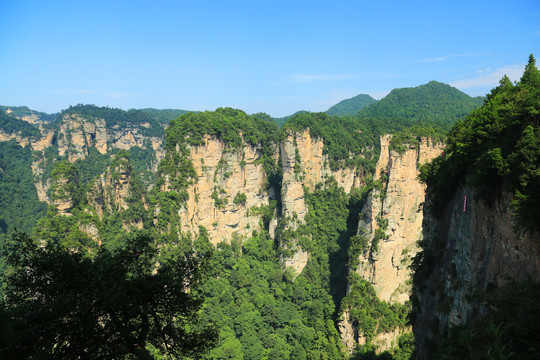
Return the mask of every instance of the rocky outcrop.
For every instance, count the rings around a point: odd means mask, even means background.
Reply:
[[[31,141],[31,146],[34,151],[42,151],[51,146],[52,146],[54,139],[55,135],[54,131],[51,130],[47,131],[42,130],[42,138]]]
[[[58,132],[58,150],[60,156],[68,156],[69,161],[73,162],[79,159],[84,159],[88,154],[88,147],[94,147],[102,154],[106,153],[108,149],[108,139],[105,119],[89,118],[74,114],[64,114]]]
[[[467,186],[461,186],[456,192],[441,218],[435,218],[426,213],[423,224],[424,236],[424,260],[421,271],[417,271],[415,279],[415,295],[417,299],[415,309],[417,320],[414,327],[415,336],[419,358],[424,360],[430,342],[437,342],[452,326],[466,324],[483,311],[480,303],[475,298],[475,292],[491,285],[500,286],[511,280],[521,281],[529,277],[536,281],[540,281],[540,234],[529,232],[516,232],[510,206],[512,198],[510,194],[504,193],[498,198],[492,200],[491,205],[476,200],[472,189]]]
[[[109,167],[91,186],[87,194],[88,202],[97,213],[99,218],[103,218],[104,210],[107,209],[111,212],[122,211],[128,209],[128,198],[132,195],[130,183],[132,175],[131,165],[128,159],[124,158],[114,160],[115,168]]]
[[[359,174],[355,168],[343,167],[333,171],[330,167],[328,157],[324,152],[324,144],[322,139],[311,137],[309,127],[302,132],[289,132],[280,145],[281,161],[283,172],[281,195],[283,217],[287,218],[287,227],[294,229],[303,221],[308,210],[304,197],[304,188],[314,191],[316,185],[331,177],[348,193],[354,187],[360,187],[363,183],[363,174]],[[310,255],[295,244],[291,244],[282,245],[293,252],[292,257],[283,259],[285,267],[292,267],[298,275],[306,265]]]
[[[73,189],[77,187],[75,184],[79,181],[70,174],[59,174],[56,178],[53,183],[52,196],[52,204],[56,206],[59,214],[63,216],[72,216],[71,210],[75,207],[75,198]]]
[[[316,185],[331,177],[337,181],[338,185],[344,188],[345,192],[349,193],[352,187],[358,187],[362,184],[363,178],[363,174],[359,174],[355,168],[351,168],[345,167],[334,170],[330,169],[328,156],[323,152],[324,144],[322,139],[311,137],[309,127],[302,132],[289,132],[281,143],[281,160],[283,172],[282,189],[282,203],[284,216],[292,217],[295,212],[299,220],[303,220],[307,212],[307,208],[304,199],[304,186],[313,191]]]
[[[425,186],[417,178],[419,174],[419,166],[442,153],[442,144],[434,144],[428,139],[422,139],[418,146],[411,146],[401,154],[389,149],[391,135],[381,136],[381,153],[376,169],[375,179],[382,182],[382,190],[374,189],[367,201],[362,212],[364,216],[359,222],[359,234],[371,240],[377,236],[376,230],[379,229],[377,244],[360,256],[360,263],[356,271],[360,276],[374,285],[377,295],[381,300],[402,303],[409,299],[412,282],[409,267],[411,260],[419,250],[417,244],[422,238],[422,223],[423,217],[422,208],[425,198]],[[381,236],[381,230],[384,230],[385,236]]]
[[[60,156],[68,156],[69,161],[73,162],[77,160],[86,158],[90,147],[97,149],[102,155],[114,149],[119,149],[128,150],[132,147],[137,146],[143,148],[152,148],[156,153],[156,161],[152,168],[157,169],[157,165],[163,156],[163,142],[162,138],[145,136],[137,124],[127,129],[122,129],[117,126],[108,128],[105,120],[99,118],[85,117],[75,114],[64,114],[61,120],[58,131],[58,150]]]
[[[5,133],[1,131],[0,132],[0,142],[11,141],[9,140],[15,139],[20,146],[24,147],[28,145],[30,141],[28,138],[24,137],[17,133]]]
[[[341,317],[341,319],[338,324],[338,327],[342,341],[349,354],[351,354],[357,345],[365,345],[368,343],[368,339],[353,326],[353,322],[350,317],[349,311],[345,310]],[[410,333],[412,329],[409,326],[404,328],[396,328],[391,331],[378,333],[371,339],[369,339],[369,344],[376,346],[376,353],[381,353],[385,351],[390,351],[398,345],[399,338],[406,333]]]
[[[266,185],[267,176],[263,170],[262,159],[262,146],[253,146],[246,143],[242,148],[231,148],[219,139],[209,136],[205,136],[203,145],[190,147],[190,156],[197,176],[193,183],[187,187],[189,199],[179,212],[181,231],[195,234],[199,232],[199,226],[204,226],[208,231],[210,241],[214,244],[224,241],[229,241],[233,237],[243,237],[251,234],[253,230],[261,230],[261,214],[256,210],[269,204],[270,193]]]

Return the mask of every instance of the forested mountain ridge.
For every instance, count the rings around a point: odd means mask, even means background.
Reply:
[[[165,130],[159,121],[137,111],[123,112],[116,109],[89,107],[63,112],[55,124],[45,128],[45,137],[22,148],[13,141],[7,142],[15,152],[35,150],[25,165],[1,165],[32,167],[24,176],[31,178],[31,169],[50,207],[33,232],[34,238],[56,243],[90,259],[102,248],[113,252],[123,248],[134,235],[145,232],[160,250],[156,262],[190,254],[213,254],[208,269],[209,281],[196,292],[206,300],[200,312],[202,324],[215,324],[219,339],[218,346],[204,356],[209,359],[315,359],[376,358],[375,351],[389,350],[379,358],[410,359],[414,345],[408,320],[411,282],[409,266],[419,249],[416,243],[424,235],[420,227],[425,186],[416,181],[423,163],[442,153],[441,127],[429,125],[431,120],[348,116],[335,117],[325,113],[299,113],[287,120],[280,131],[271,117],[264,114],[249,115],[239,109],[223,108],[210,112],[180,114]],[[168,351],[147,345],[157,359]],[[127,256],[133,262],[140,255],[138,251]],[[160,140],[158,130],[166,134]]]
[[[368,105],[359,112],[364,116],[384,118],[389,119],[399,119],[414,121],[426,121],[449,129],[455,121],[463,118],[473,110],[481,106],[484,100],[480,97],[473,98],[449,85],[435,81],[430,81],[429,83],[413,88],[403,88],[395,89],[378,102]]]
[[[343,100],[329,108],[326,112],[331,115],[352,115],[356,114],[368,105],[376,102],[377,101],[370,96],[366,94],[360,94],[351,98]]]

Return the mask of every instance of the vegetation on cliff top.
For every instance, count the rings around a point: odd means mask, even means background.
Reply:
[[[157,120],[155,115],[144,111],[133,109],[126,111],[117,108],[101,107],[93,105],[87,105],[79,104],[75,106],[71,106],[67,109],[62,111],[60,115],[77,115],[90,118],[104,119],[108,128],[117,128],[121,130],[137,127],[141,133],[147,136],[162,137],[164,131],[162,122]],[[146,126],[142,124],[148,124]]]
[[[48,123],[54,121],[58,117],[58,113],[49,114],[29,109],[27,106],[8,106],[0,105],[0,112],[5,112],[10,111],[9,114],[10,116],[20,118],[18,117],[31,116],[36,116],[41,120]]]
[[[9,134],[16,134],[24,138],[31,138],[36,139],[41,137],[41,133],[37,127],[27,122],[6,114],[6,113],[0,110],[0,131]]]
[[[532,54],[520,81],[514,85],[506,76],[502,78],[498,87],[494,88],[488,95],[484,105],[470,114],[465,121],[458,122],[452,129],[447,140],[447,149],[444,156],[440,156],[431,163],[423,167],[421,177],[428,185],[433,194],[433,211],[440,214],[446,204],[454,193],[457,186],[464,182],[472,185],[479,196],[486,201],[500,195],[503,190],[514,194],[513,208],[519,225],[525,228],[540,230],[540,161],[540,74]]]
[[[177,144],[188,144],[192,146],[200,145],[204,143],[204,135],[214,136],[234,148],[240,148],[246,143],[253,145],[257,145],[269,142],[273,142],[277,144],[278,138],[278,127],[270,116],[261,113],[252,115],[247,114],[241,110],[229,108],[219,108],[214,111],[208,111],[196,113],[192,112],[187,113],[180,116],[171,122],[166,134],[166,146],[167,150],[173,150]]]

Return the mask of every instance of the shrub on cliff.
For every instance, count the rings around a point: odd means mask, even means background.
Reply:
[[[434,202],[433,211],[440,214],[444,206],[450,199],[458,185],[465,181],[474,187],[478,195],[485,200],[493,199],[503,191],[508,191],[514,194],[513,208],[519,225],[523,227],[540,229],[540,172],[538,168],[540,161],[540,73],[536,67],[534,57],[531,55],[521,80],[514,85],[505,75],[497,87],[492,90],[483,106],[470,114],[465,121],[457,122],[448,136],[446,153],[421,169],[421,177],[429,186],[433,194]]]

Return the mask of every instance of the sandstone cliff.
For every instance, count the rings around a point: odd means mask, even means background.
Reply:
[[[256,210],[261,207],[268,206],[271,193],[266,184],[267,174],[263,171],[262,156],[262,146],[254,146],[246,143],[240,148],[233,148],[228,146],[221,140],[211,136],[205,135],[203,145],[189,147],[190,158],[197,176],[187,190],[189,197],[178,213],[182,232],[195,234],[199,232],[199,226],[204,226],[208,231],[210,240],[214,245],[222,241],[229,241],[234,236],[238,237],[249,236],[254,230],[261,231],[261,216]]]
[[[148,170],[156,172],[159,162],[164,157],[163,137],[145,135],[142,130],[149,127],[149,123],[134,124],[128,128],[122,129],[117,126],[107,127],[105,119],[96,118],[74,114],[64,114],[54,128],[44,126],[44,123],[34,116],[22,119],[38,126],[41,132],[41,138],[29,138],[17,133],[9,134],[0,131],[0,141],[16,140],[18,144],[24,147],[29,145],[36,152],[33,159],[32,170],[35,177],[35,184],[40,201],[51,202],[47,194],[51,184],[50,179],[44,177],[44,170],[48,165],[45,150],[57,144],[58,156],[66,157],[71,163],[88,157],[90,149],[94,148],[101,154],[109,153],[115,149],[127,150],[136,146],[142,149],[151,149],[155,155],[155,159],[148,166]]]
[[[68,156],[69,161],[73,162],[79,159],[83,159],[88,156],[88,152],[91,147],[95,148],[99,153],[104,154],[113,149],[120,149],[127,150],[135,146],[152,148],[156,153],[156,158],[155,169],[163,156],[162,138],[156,137],[147,137],[142,134],[140,127],[145,127],[144,124],[135,125],[122,129],[117,126],[108,128],[105,119],[86,117],[75,114],[63,114],[58,130],[58,151],[60,156]]]
[[[302,132],[288,132],[280,145],[281,162],[283,173],[281,193],[282,211],[283,217],[287,219],[287,226],[294,228],[303,221],[308,210],[304,197],[304,188],[314,191],[316,185],[331,177],[348,193],[354,187],[359,187],[364,183],[363,174],[357,172],[357,169],[344,167],[336,170],[330,169],[328,156],[324,152],[324,144],[322,139],[311,137],[309,127]],[[294,252],[292,257],[283,259],[285,266],[293,268],[298,275],[306,265],[310,255],[294,244],[289,244],[286,246]]]
[[[482,311],[481,305],[475,298],[476,291],[484,289],[490,284],[499,286],[510,280],[523,280],[529,277],[536,281],[540,280],[540,234],[527,232],[523,233],[515,232],[513,219],[510,208],[511,195],[504,193],[490,205],[476,199],[473,190],[466,186],[462,186],[457,191],[440,219],[426,215],[423,222],[424,240],[424,257],[422,269],[417,272],[415,280],[415,294],[417,298],[416,315],[417,320],[414,329],[419,358],[424,359],[430,343],[441,339],[451,326],[466,324]]]
[[[373,239],[377,229],[384,230],[386,236],[378,241],[377,248],[367,252],[360,256],[360,264],[356,270],[360,276],[374,285],[377,295],[381,300],[402,303],[409,299],[411,287],[411,274],[408,268],[410,261],[419,250],[417,242],[422,240],[422,205],[425,199],[425,186],[417,179],[420,165],[432,160],[442,152],[442,144],[434,144],[428,139],[422,139],[418,146],[411,146],[401,154],[388,148],[392,135],[381,136],[381,154],[378,161],[374,178],[382,182],[382,190],[374,189],[367,201],[362,212],[364,216],[360,219],[359,228],[359,233],[369,239]]]
[[[358,267],[353,270],[362,278],[372,283],[379,299],[389,302],[405,303],[411,295],[412,282],[410,264],[412,259],[420,249],[417,244],[422,238],[422,223],[423,217],[422,208],[425,198],[425,186],[417,179],[420,165],[431,160],[442,152],[442,144],[437,144],[428,139],[421,139],[418,145],[410,146],[402,153],[390,150],[391,135],[383,135],[381,139],[381,152],[377,164],[374,179],[380,183],[380,187],[374,187],[367,199],[362,210],[358,228],[358,235],[366,240],[366,247],[358,259]],[[346,308],[339,324],[342,339],[348,350],[352,351],[357,344],[362,345],[366,343],[366,338],[354,325],[349,316],[349,312]],[[412,330],[409,328],[402,328],[378,334],[371,340],[371,344],[378,345],[378,353],[389,349],[397,343],[398,337]]]

